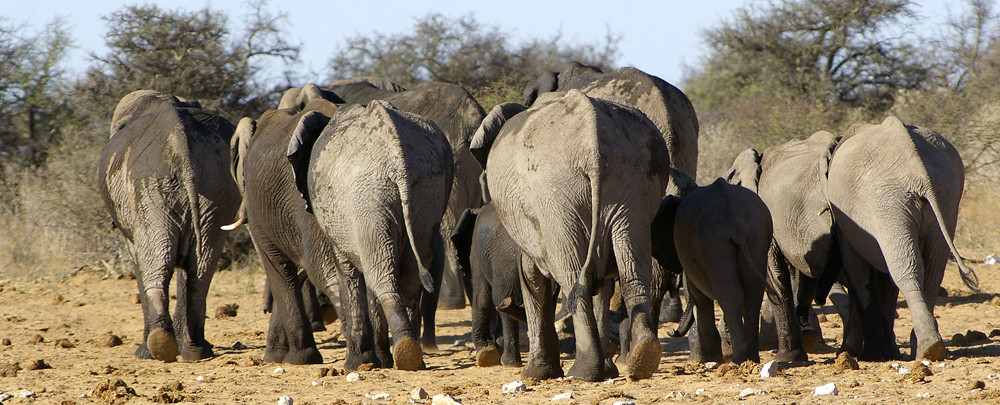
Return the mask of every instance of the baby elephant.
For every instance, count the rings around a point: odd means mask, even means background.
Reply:
[[[471,293],[472,325],[472,335],[477,351],[477,365],[483,367],[499,365],[512,366],[521,366],[519,334],[519,322],[525,322],[525,313],[518,272],[519,249],[502,224],[492,204],[487,204],[476,210],[465,210],[451,237],[455,245],[461,272]],[[502,326],[502,346],[497,348],[497,335],[495,326],[498,320]]]
[[[762,300],[767,284],[767,260],[772,234],[772,225],[769,211],[761,199],[752,191],[741,186],[731,185],[721,178],[708,186],[700,187],[681,199],[670,196],[664,203],[665,215],[658,215],[653,232],[674,232],[674,246],[654,246],[654,252],[673,249],[682,266],[689,298],[695,306],[696,331],[689,336],[690,348],[690,360],[698,362],[723,361],[723,356],[720,335],[715,323],[713,301],[718,301],[732,341],[732,361],[738,364],[748,360],[759,362],[758,324]]]

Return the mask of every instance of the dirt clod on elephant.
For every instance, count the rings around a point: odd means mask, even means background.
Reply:
[[[215,318],[218,319],[224,318],[233,317],[237,316],[237,311],[239,307],[237,304],[226,304],[217,308],[215,312]]]
[[[138,396],[133,388],[127,386],[127,384],[121,379],[107,380],[99,382],[92,392],[92,396],[100,401],[101,403],[115,405],[126,404]]]
[[[102,347],[109,348],[119,346],[123,344],[123,342],[121,338],[109,332],[108,332],[95,339],[94,344],[98,347]]]
[[[920,361],[916,361],[910,370],[910,372],[904,375],[900,382],[904,382],[914,384],[921,383],[925,382],[925,377],[932,376],[933,374],[929,368]]]
[[[859,364],[855,358],[846,352],[841,352],[837,357],[834,364],[836,372],[841,372],[847,370],[859,370],[860,368]]]

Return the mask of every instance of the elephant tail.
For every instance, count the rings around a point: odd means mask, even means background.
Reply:
[[[931,207],[944,238],[959,268],[961,278],[966,286],[971,290],[976,293],[980,292],[978,277],[972,268],[967,266],[958,251],[954,244],[952,236],[950,236],[948,229],[935,193],[933,191],[924,196]]]
[[[690,330],[694,322],[694,317],[693,312],[694,306],[692,300],[688,297],[686,308],[679,321],[677,329],[668,332],[668,336],[676,338],[685,336]]]
[[[600,218],[601,205],[600,194],[601,160],[598,158],[591,173],[584,172],[584,176],[588,178],[590,185],[592,207],[591,208],[591,226],[587,251],[587,255],[584,261],[579,274],[576,285],[584,289],[580,292],[589,296],[593,294],[593,288],[596,275],[596,271],[591,272],[591,267],[596,267],[597,251],[600,242],[603,238],[604,231],[603,222]]]
[[[191,128],[186,128],[184,124],[180,124],[175,129],[170,138],[170,141],[180,160],[180,173],[182,177],[181,181],[186,192],[189,204],[189,211],[191,218],[191,228],[194,235],[196,261],[200,266],[203,255],[202,229],[201,226],[201,212],[200,201],[197,184],[198,177],[194,170],[194,162],[191,157],[191,152],[188,140],[188,132]]]

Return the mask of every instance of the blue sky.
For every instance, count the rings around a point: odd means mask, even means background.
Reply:
[[[299,70],[308,82],[325,78],[326,65],[335,49],[348,37],[375,32],[390,33],[409,32],[416,18],[436,11],[452,18],[471,13],[481,24],[498,26],[502,32],[511,32],[510,43],[516,44],[527,38],[537,37],[548,38],[559,32],[565,41],[581,43],[601,41],[608,30],[621,35],[619,64],[634,66],[678,85],[683,78],[683,65],[695,65],[705,49],[698,32],[729,18],[735,9],[751,3],[761,4],[763,0],[652,1],[600,2],[580,0],[493,1],[487,2],[462,0],[392,1],[271,1],[267,9],[288,13],[287,28],[292,43],[302,43],[301,66]],[[240,28],[239,24],[249,11],[244,0],[36,0],[32,1],[0,0],[0,16],[15,24],[27,23],[36,30],[58,16],[66,20],[71,30],[76,47],[71,53],[68,67],[71,72],[81,72],[89,65],[88,52],[105,55],[104,38],[107,23],[101,19],[126,5],[154,3],[165,9],[197,10],[206,7],[227,12],[234,31]],[[964,2],[956,0],[917,1],[918,20],[912,29],[921,31],[934,30],[944,21],[949,6],[957,14]]]

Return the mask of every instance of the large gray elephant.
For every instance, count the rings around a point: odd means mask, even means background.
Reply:
[[[521,366],[519,332],[520,322],[526,322],[520,285],[518,269],[520,259],[517,245],[504,227],[493,205],[488,203],[479,209],[468,209],[463,215],[451,238],[455,245],[462,273],[471,296],[470,304],[472,311],[472,339],[477,351],[476,356],[478,366],[483,367],[502,364],[506,366]],[[494,326],[499,319],[503,334],[496,335]],[[501,338],[501,345],[496,343]]]
[[[636,107],[646,114],[657,127],[667,145],[672,166],[681,170],[692,178],[697,179],[698,136],[699,126],[697,116],[691,102],[681,90],[661,79],[633,67],[620,68],[613,72],[602,75],[600,69],[570,61],[561,73],[547,72],[536,81],[528,84],[525,90],[525,105],[530,106],[537,100],[543,101],[548,97],[558,97],[558,95],[545,95],[544,92],[563,91],[577,89],[592,97],[603,98]]]
[[[423,366],[421,346],[416,339],[420,318],[417,308],[422,288],[433,292],[433,275],[443,266],[444,256],[440,227],[450,193],[453,174],[451,147],[448,140],[432,121],[418,115],[397,110],[385,101],[377,100],[364,107],[354,108],[333,121],[319,112],[308,112],[299,125],[330,123],[317,137],[314,132],[290,140],[287,151],[299,189],[306,202],[335,248],[342,284],[367,288],[345,289],[350,295],[340,297],[352,321],[347,331],[349,339],[376,342],[377,366],[413,371]],[[378,315],[369,320],[375,330],[368,330],[360,320],[367,316],[370,304]],[[390,330],[392,339],[390,356],[388,339]]]
[[[944,137],[926,128],[906,125],[897,118],[889,116],[880,124],[857,124],[848,130],[835,150],[830,164],[827,193],[837,226],[844,267],[852,306],[851,320],[863,323],[865,348],[858,347],[845,337],[846,350],[855,356],[877,356],[898,351],[892,336],[893,315],[898,292],[902,292],[913,321],[913,330],[910,338],[912,354],[915,358],[936,361],[944,357],[946,350],[933,315],[934,304],[949,256],[955,257],[964,283],[973,290],[978,290],[978,279],[972,269],[965,265],[953,242],[960,201],[964,188],[964,167],[958,152]]]
[[[288,109],[303,110],[310,101],[320,99],[329,101],[333,103],[341,104],[346,103],[338,95],[328,89],[324,89],[312,83],[308,83],[302,87],[294,87],[287,90],[283,93],[278,105],[277,109]]]
[[[114,224],[123,233],[134,259],[135,272],[144,319],[143,342],[134,354],[139,357],[173,362],[178,354],[188,362],[213,356],[212,346],[204,337],[206,298],[227,235],[219,228],[232,219],[240,204],[240,194],[229,172],[228,144],[234,129],[229,121],[169,95],[149,90],[139,90],[126,95],[118,104],[113,115],[109,139],[102,152],[98,169],[99,188]],[[177,272],[176,304],[173,319],[169,315],[169,283],[176,267],[182,270]]]
[[[312,333],[315,328],[308,314],[315,294],[304,286],[315,285],[330,297],[335,305],[340,301],[334,248],[311,212],[307,212],[285,153],[290,139],[310,137],[309,131],[318,134],[324,127],[320,125],[300,125],[308,111],[317,111],[332,117],[337,110],[337,106],[323,99],[311,100],[302,110],[290,109],[268,110],[256,120],[244,118],[239,122],[231,143],[232,171],[244,198],[235,225],[246,224],[262,263],[267,279],[267,292],[274,296],[276,305],[271,315],[264,361],[298,364],[321,363],[323,358],[317,349]],[[364,342],[348,341],[348,361],[344,368],[353,369],[363,361]],[[373,354],[374,347],[369,342],[366,351]],[[309,281],[299,275],[302,268]]]
[[[696,362],[723,361],[722,341],[715,323],[714,300],[719,302],[732,346],[732,361],[739,364],[747,360],[759,362],[758,324],[762,299],[766,290],[772,298],[776,292],[770,282],[767,266],[772,234],[771,218],[765,203],[750,189],[729,183],[720,177],[713,184],[696,189],[680,199],[668,195],[653,225],[655,232],[672,232],[674,246],[659,246],[656,251],[673,253],[679,261],[683,269],[686,291],[696,311],[697,333],[690,334],[690,360]],[[775,356],[780,360],[791,360],[795,357],[786,351]],[[689,327],[690,316],[686,316],[681,327]]]
[[[553,321],[555,305],[553,280],[561,288],[564,304],[572,310],[577,355],[568,375],[588,381],[600,381],[619,374],[611,359],[609,307],[612,277],[618,275],[631,327],[632,351],[626,362],[628,378],[649,378],[658,365],[662,349],[652,330],[655,324],[650,318],[650,226],[668,182],[669,158],[665,144],[653,123],[634,107],[590,97],[573,89],[565,95],[525,111],[523,106],[508,103],[493,108],[474,137],[472,151],[486,172],[492,199],[501,221],[522,252],[521,281],[530,339],[529,360],[521,375],[542,379],[563,376]]]

